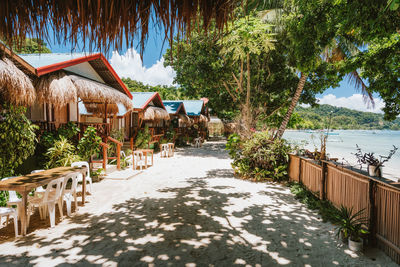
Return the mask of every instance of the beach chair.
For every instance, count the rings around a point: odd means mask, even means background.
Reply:
[[[168,157],[168,154],[169,148],[168,144],[161,144],[161,152],[160,156],[163,157]]]

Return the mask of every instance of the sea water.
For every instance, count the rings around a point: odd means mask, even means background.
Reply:
[[[357,159],[354,153],[356,153],[356,144],[361,148],[363,153],[372,151],[379,160],[379,155],[387,156],[394,145],[399,148],[395,155],[388,162],[384,163],[383,172],[383,177],[389,178],[395,180],[400,179],[400,131],[378,130],[333,130],[332,135],[328,135],[327,146],[327,153],[329,157],[340,159],[337,161],[352,165],[356,168],[361,168],[357,163]],[[299,144],[305,141],[304,149],[305,148],[313,152],[316,147],[319,151],[321,146],[320,137],[321,132],[315,131],[293,131],[289,130],[285,132],[284,136],[289,142]],[[366,170],[366,166],[362,166],[363,170]]]

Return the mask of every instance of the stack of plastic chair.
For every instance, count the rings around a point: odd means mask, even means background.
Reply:
[[[1,221],[1,217],[6,216],[7,218],[6,224],[8,227],[9,217],[10,215],[13,216],[14,223],[15,237],[18,237],[18,213],[16,209],[12,208],[4,207],[0,207],[0,219]]]

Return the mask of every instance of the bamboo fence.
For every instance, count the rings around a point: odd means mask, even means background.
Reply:
[[[330,201],[336,207],[344,206],[349,208],[353,207],[354,211],[365,209],[365,213],[369,220],[369,230],[371,234],[370,243],[378,246],[395,261],[400,265],[400,210],[399,206],[400,202],[400,183],[395,182],[382,178],[371,177],[367,175],[332,162],[324,161],[320,164],[310,159],[293,155],[290,155],[289,172],[289,180],[301,183],[321,199]]]

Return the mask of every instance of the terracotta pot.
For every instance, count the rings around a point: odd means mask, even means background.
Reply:
[[[355,252],[357,252],[362,251],[363,247],[363,243],[362,240],[358,242],[356,241],[352,241],[349,237],[348,242],[349,249]]]
[[[382,166],[377,167],[377,166],[372,165],[368,165],[368,172],[370,176],[382,177]]]

